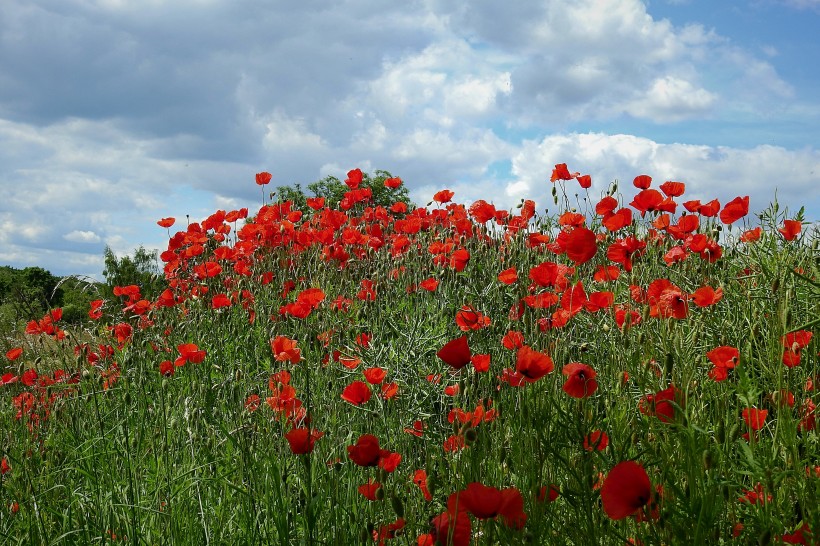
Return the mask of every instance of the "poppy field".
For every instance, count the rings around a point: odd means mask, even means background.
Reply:
[[[168,234],[162,294],[146,300],[137,285],[116,287],[115,298],[94,300],[83,327],[63,326],[59,308],[31,321],[0,361],[0,542],[7,544],[372,544],[376,545],[613,544],[820,544],[820,444],[817,427],[820,284],[817,227],[774,203],[757,215],[744,195],[727,202],[687,199],[685,184],[640,174],[625,184],[599,184],[559,163],[550,175],[553,201],[502,210],[483,200],[459,205],[456,194],[443,188],[423,207],[375,204],[358,168],[349,172],[340,202],[308,197],[304,206],[265,198],[270,173],[255,175],[264,199],[258,210],[218,211],[200,222],[157,221]],[[399,177],[365,178],[382,190],[402,187]]]

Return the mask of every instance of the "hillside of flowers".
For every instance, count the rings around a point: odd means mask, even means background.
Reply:
[[[168,234],[162,293],[146,300],[137,285],[115,287],[115,299],[93,301],[83,327],[66,326],[57,307],[29,323],[0,362],[0,542],[7,544],[372,544],[376,545],[611,544],[820,544],[820,445],[817,424],[820,299],[818,229],[801,216],[774,205],[752,214],[748,196],[724,202],[687,199],[685,184],[640,174],[630,183],[602,185],[560,163],[551,174],[553,201],[503,210],[484,200],[463,204],[445,188],[425,207],[373,204],[373,190],[402,188],[402,179],[350,171],[338,203],[311,196],[303,205],[265,197],[271,174],[256,174],[264,201],[258,210],[217,211],[200,222],[157,221]]]

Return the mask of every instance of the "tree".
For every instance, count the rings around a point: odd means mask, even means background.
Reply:
[[[29,320],[40,317],[47,309],[61,306],[63,302],[63,290],[59,285],[60,279],[41,267],[28,267],[21,270],[3,265],[0,269],[0,304],[6,308],[6,314],[14,317],[15,320]]]
[[[104,268],[103,272],[109,291],[113,291],[113,287],[120,286],[136,285],[140,287],[141,293],[145,299],[152,299],[160,293],[161,279],[161,274],[158,262],[158,255],[156,251],[150,251],[141,246],[137,248],[133,256],[125,256],[118,258],[111,248],[106,246],[104,253]]]
[[[328,176],[323,179],[312,183],[307,186],[312,195],[307,195],[299,183],[292,186],[281,186],[276,189],[280,201],[292,201],[294,209],[299,209],[306,213],[312,211],[307,205],[307,197],[319,197],[324,198],[326,207],[338,208],[345,196],[352,189],[343,182],[334,176]],[[403,202],[410,210],[415,208],[409,198],[407,189],[403,183],[396,188],[385,186],[385,181],[394,178],[390,172],[377,169],[373,175],[362,173],[362,179],[358,186],[361,190],[369,188],[372,192],[372,198],[364,204],[373,207],[380,206],[388,208],[397,202]]]

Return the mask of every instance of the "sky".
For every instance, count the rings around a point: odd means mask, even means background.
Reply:
[[[454,200],[467,204],[481,198],[508,209],[528,197],[542,210],[552,205],[549,177],[555,163],[592,176],[590,199],[596,201],[615,179],[630,201],[632,179],[639,174],[686,183],[686,198],[725,201],[749,194],[752,213],[766,209],[775,199],[793,215],[804,205],[808,221],[820,216],[820,0],[406,0],[398,3],[379,0],[4,0],[0,16],[0,265],[44,267],[57,275],[101,275],[106,244],[122,257],[140,246],[163,250],[169,234],[155,222],[171,215],[181,224],[202,219],[219,209],[260,208],[263,194],[254,182],[257,171],[273,173],[272,185],[307,184],[331,174],[343,179],[349,169],[386,170],[404,180],[415,203],[425,205],[440,188],[455,190]]]

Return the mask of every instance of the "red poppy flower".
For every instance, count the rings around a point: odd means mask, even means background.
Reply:
[[[756,431],[760,430],[764,426],[768,414],[768,410],[763,410],[755,408],[746,408],[742,410],[742,417],[746,424],[751,430]]]
[[[472,355],[468,345],[468,341],[466,335],[462,336],[446,343],[436,354],[442,360],[447,364],[455,369],[460,369],[469,363]]]
[[[165,360],[160,363],[159,370],[160,374],[167,377],[174,375],[175,371],[175,367],[172,361],[168,360]]]
[[[471,362],[474,368],[477,372],[481,373],[489,371],[491,356],[490,354],[476,354],[471,356]]]
[[[175,222],[175,218],[171,217],[167,217],[157,221],[157,223],[160,227],[167,228],[173,226]]]
[[[477,311],[468,305],[464,305],[456,314],[455,320],[457,325],[461,331],[477,330],[489,326],[491,322],[490,318]]]
[[[397,177],[391,177],[393,178],[388,178],[384,180],[384,186],[391,189],[397,189],[402,183],[402,182],[401,178]]]
[[[589,451],[595,451],[593,450],[602,451],[608,447],[609,439],[605,431],[596,430],[584,437],[583,446],[584,450]]]
[[[421,469],[415,471],[412,477],[413,483],[417,485],[420,489],[424,497],[426,502],[431,502],[433,498],[428,488],[427,482],[428,478],[426,471]]]
[[[465,490],[454,493],[448,498],[448,511],[452,514],[462,510],[466,510],[478,519],[488,519],[502,516],[506,525],[517,528],[523,527],[527,517],[523,510],[523,498],[519,490],[514,487],[507,488],[502,490],[476,482],[471,482]]]
[[[564,163],[560,164],[555,165],[551,175],[550,181],[554,182],[558,180],[572,180],[574,177],[579,175],[581,173],[570,173],[568,169],[567,164]]]
[[[314,210],[319,210],[323,208],[325,204],[325,197],[312,197],[306,199],[306,203],[308,207]]]
[[[501,283],[509,285],[515,283],[518,279],[517,271],[515,267],[511,267],[499,273],[497,278]]]
[[[664,201],[663,195],[655,189],[644,189],[635,196],[630,204],[632,207],[640,212],[642,217],[649,211],[660,210],[661,207]]]
[[[510,350],[517,349],[524,345],[524,337],[522,333],[518,331],[514,331],[510,330],[512,331],[508,331],[502,339],[502,345],[506,348]]]
[[[685,192],[685,183],[679,182],[667,181],[660,185],[660,188],[666,196],[671,197],[677,197],[681,195]]]
[[[528,382],[533,382],[541,378],[554,370],[554,364],[550,356],[544,353],[536,351],[526,345],[518,349],[517,354],[516,367],[516,371],[522,375]]]
[[[582,176],[577,176],[575,177],[581,187],[582,188],[586,189],[590,188],[592,183],[590,175],[580,175]]]
[[[801,232],[802,228],[802,224],[800,221],[790,220],[784,220],[784,225],[782,228],[778,228],[778,230],[786,241],[794,241]]]
[[[597,215],[605,217],[613,212],[618,205],[618,201],[613,197],[609,196],[604,196],[596,205],[595,211]]]
[[[683,319],[687,317],[688,313],[688,307],[687,305],[688,295],[683,293],[681,289],[666,279],[659,279],[652,282],[647,288],[647,300],[650,306],[650,316],[654,317]]]
[[[651,485],[648,475],[641,465],[633,461],[623,461],[612,468],[606,477],[601,490],[601,497],[605,513],[613,520],[620,520],[633,514],[649,503],[651,496]]]
[[[679,390],[674,385],[670,385],[667,389],[660,391],[653,395],[646,395],[639,403],[639,408],[640,412],[646,415],[654,415],[662,422],[667,423],[671,422],[675,419],[676,406],[683,407],[684,401]]]
[[[749,196],[737,197],[725,205],[720,213],[719,217],[722,223],[726,224],[730,224],[747,215],[749,210]]]
[[[356,406],[366,403],[371,398],[372,393],[366,382],[356,380],[346,386],[341,395],[342,399]]]
[[[364,375],[367,382],[374,385],[382,383],[386,377],[388,371],[379,367],[371,367],[363,371]]]
[[[616,280],[620,275],[620,269],[616,266],[602,266],[604,265],[598,267],[596,271],[593,275],[593,281],[601,283]]]
[[[700,307],[707,307],[715,304],[721,300],[723,296],[723,289],[719,288],[716,290],[708,286],[697,289],[694,293],[691,294],[691,298],[694,302],[694,303]]]
[[[455,271],[460,272],[464,270],[470,258],[470,255],[468,251],[464,249],[458,249],[450,256],[449,263],[450,265]]]
[[[542,503],[546,501],[551,503],[558,499],[560,495],[560,490],[557,485],[553,484],[547,486],[542,486],[539,490],[539,492],[536,498],[536,501]]]
[[[22,354],[23,353],[23,349],[19,347],[17,348],[13,348],[6,352],[6,358],[10,361],[14,361],[18,359]]]
[[[448,510],[431,519],[431,533],[419,536],[418,546],[432,546],[436,545],[459,546],[469,546],[472,536],[471,525],[471,521],[467,512],[463,510],[459,510],[456,514],[451,514]]]
[[[380,396],[385,400],[389,400],[397,396],[399,391],[398,383],[393,382],[381,384],[381,392]]]
[[[807,347],[811,341],[813,334],[811,331],[805,330],[799,330],[785,335],[780,339],[783,346],[793,351],[799,351]]]
[[[377,493],[382,487],[380,483],[370,478],[367,483],[362,485],[358,487],[358,492],[366,498],[371,501],[377,501]]]
[[[757,241],[761,238],[762,232],[761,226],[756,228],[745,231],[743,233],[739,238],[740,242],[749,243]]]
[[[602,223],[610,232],[614,232],[631,225],[633,219],[631,210],[626,208],[620,208],[617,212],[607,215],[604,219]]]
[[[640,175],[634,178],[633,183],[634,187],[641,189],[646,189],[650,187],[652,181],[652,177],[647,175]]]
[[[566,237],[564,241],[564,245],[567,257],[577,264],[581,264],[590,260],[595,254],[597,250],[597,242],[595,233],[585,227],[579,227],[572,230]]]
[[[363,174],[361,170],[357,168],[352,170],[348,171],[347,176],[345,183],[349,188],[353,189],[357,189],[359,185],[363,179]]]
[[[271,173],[266,172],[262,172],[256,174],[255,180],[257,185],[266,185],[271,181],[272,177]]]
[[[646,242],[638,239],[630,235],[623,239],[619,239],[608,247],[607,252],[607,258],[612,261],[622,264],[624,270],[628,273],[632,271],[632,260],[633,256],[638,256],[643,255],[646,251]]]
[[[446,203],[452,199],[454,192],[446,189],[438,192],[433,196],[433,200],[439,203]]]
[[[286,440],[288,441],[289,447],[292,453],[298,455],[310,454],[314,449],[314,445],[317,440],[324,436],[324,433],[307,427],[297,427],[290,430],[285,436]]]
[[[190,343],[188,344],[182,344],[177,346],[180,356],[176,359],[174,363],[177,367],[182,366],[187,362],[198,364],[202,362],[206,355],[206,351],[200,350],[196,344]]]
[[[364,467],[374,467],[378,465],[381,454],[381,450],[377,436],[369,434],[364,434],[359,437],[355,445],[347,446],[348,455],[351,461],[353,461],[356,465]]]
[[[568,377],[562,388],[568,395],[574,398],[585,398],[590,396],[596,391],[598,386],[596,378],[597,374],[594,369],[587,365],[579,362],[573,362],[566,365],[562,368],[562,373]]]
[[[270,341],[271,348],[277,362],[284,362],[286,361],[296,365],[301,359],[301,350],[297,348],[297,341],[283,336],[276,336],[276,338]]]
[[[389,452],[388,450],[381,450],[380,457],[378,464],[379,467],[387,472],[391,473],[395,471],[402,459],[401,454],[393,452]]]
[[[437,288],[439,284],[438,280],[432,277],[431,277],[424,280],[419,283],[419,287],[425,290],[430,292],[434,292]]]

